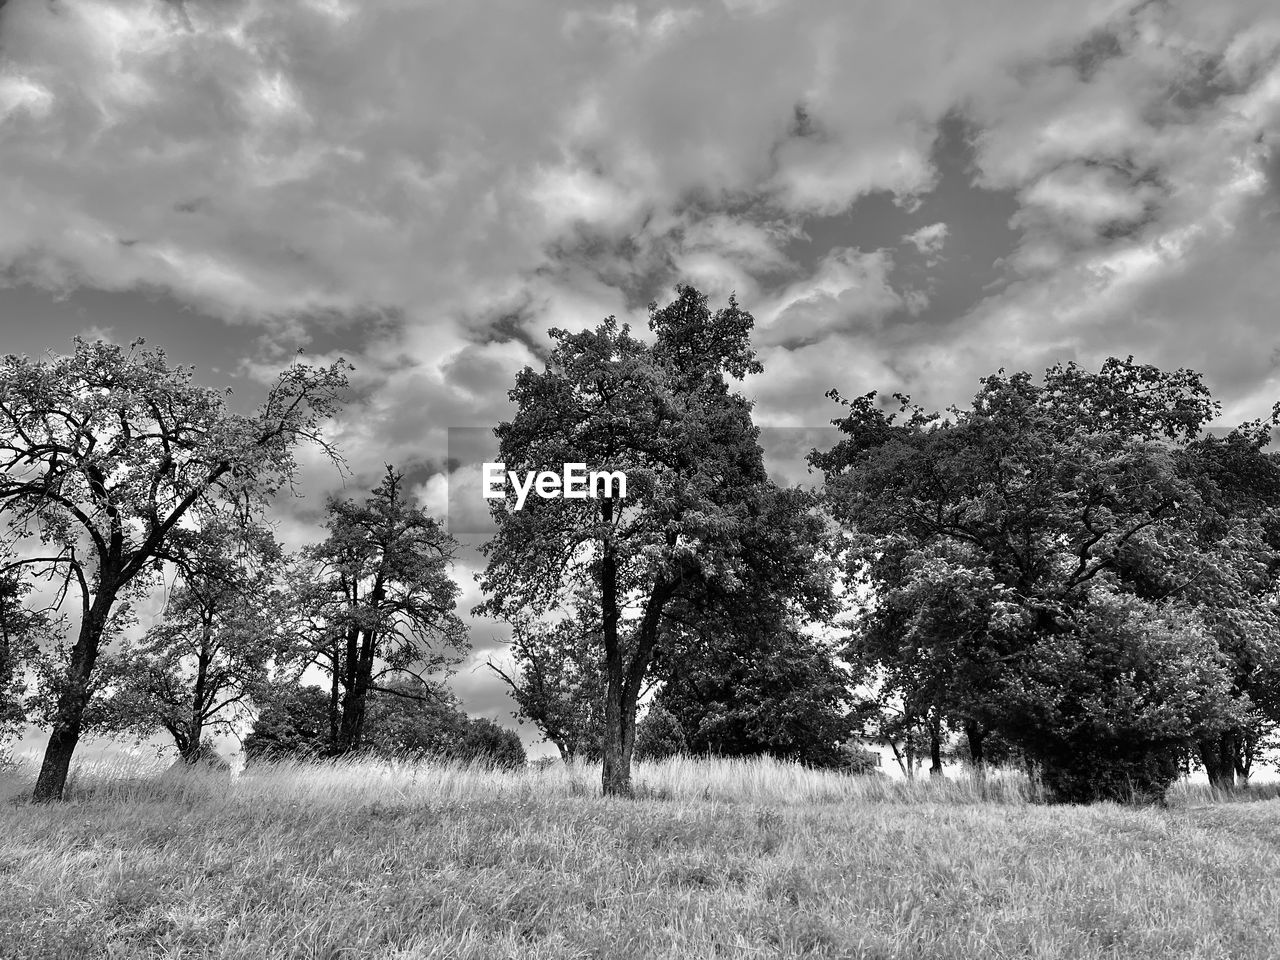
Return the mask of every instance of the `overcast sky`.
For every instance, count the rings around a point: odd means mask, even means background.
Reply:
[[[374,483],[384,461],[410,469],[423,503],[444,510],[445,429],[498,422],[515,371],[536,361],[549,326],[583,327],[613,313],[643,329],[647,302],[669,300],[676,281],[694,282],[719,305],[732,290],[755,318],[764,373],[745,385],[763,426],[821,427],[835,414],[824,392],[905,391],[929,407],[967,400],[984,373],[1119,356],[1203,371],[1230,422],[1265,414],[1280,397],[1280,7],[1272,0],[1215,2],[706,0],[682,4],[530,0],[0,0],[0,353],[67,351],[75,334],[147,341],[247,399],[300,348],[316,362],[343,355],[355,364],[356,397],[337,426],[356,492]],[[291,504],[280,529],[292,543],[313,535],[321,494],[341,480],[317,462],[307,472],[308,501]],[[510,722],[500,689],[469,663],[455,683],[470,710]],[[476,600],[472,550],[459,575],[468,609]],[[783,444],[772,462],[782,477],[803,476]],[[478,660],[492,650],[496,628],[476,624]]]

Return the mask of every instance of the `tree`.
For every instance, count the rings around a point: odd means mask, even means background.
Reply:
[[[1219,682],[1223,664],[1205,645],[1200,623],[1184,609],[1175,583],[1162,596],[1148,588],[1163,577],[1159,538],[1185,529],[1201,511],[1202,496],[1184,467],[1183,453],[1218,409],[1194,371],[1166,371],[1112,358],[1095,374],[1071,365],[1051,367],[1039,385],[1026,373],[985,377],[970,409],[931,415],[898,396],[897,412],[887,412],[872,393],[846,403],[847,414],[835,422],[846,436],[831,450],[810,457],[825,472],[833,511],[849,531],[849,566],[870,596],[868,622],[856,640],[918,714],[926,706],[967,729],[973,758],[978,759],[986,729],[997,729],[1039,763],[1062,797],[1124,797],[1119,784],[1136,776],[1139,794],[1162,793],[1171,739],[1208,734],[1241,705]],[[1072,721],[1074,708],[1014,709],[1028,684],[1038,689],[1103,690],[1091,703],[1095,722],[1125,731],[1127,750],[1110,754],[1088,748],[1089,725]],[[1170,682],[1162,671],[1117,666],[1152,649],[1171,662],[1201,664],[1196,689]],[[1134,607],[1121,617],[1103,599],[1109,592],[1149,604],[1148,621],[1167,625],[1158,638],[1140,628]],[[1063,734],[1072,732],[1071,749],[1089,764],[1068,763]],[[1150,714],[1135,720],[1129,683]],[[1060,670],[1052,684],[1038,671],[1050,661]],[[1110,640],[1098,632],[1097,622],[1113,624]],[[1216,698],[1210,711],[1199,697],[1207,691]]]
[[[320,756],[328,742],[328,728],[329,694],[320,687],[304,684],[277,687],[262,692],[257,716],[242,745],[247,761],[286,759],[308,759]]]
[[[663,684],[654,701],[673,716],[684,731],[690,752],[732,756],[770,755],[815,766],[836,766],[839,745],[853,735],[854,719],[849,710],[849,675],[836,661],[831,645],[807,634],[793,622],[762,623],[752,632],[718,632],[714,623],[708,623],[696,633],[690,632],[664,657]]]
[[[50,737],[33,795],[38,802],[61,798],[94,682],[94,670],[117,602],[148,587],[184,531],[232,508],[250,514],[294,475],[293,447],[302,439],[320,444],[335,457],[319,433],[322,422],[336,410],[339,392],[346,386],[344,361],[319,369],[296,364],[279,375],[256,416],[229,413],[223,394],[193,384],[191,368],[170,366],[162,350],[146,350],[138,340],[127,351],[113,344],[76,339],[74,354],[37,361],[10,355],[0,361],[0,503],[10,543],[35,538],[40,545],[21,554],[23,563],[37,570],[56,571],[80,593],[78,638],[68,651],[52,710]]]
[[[491,661],[487,666],[505,682],[518,708],[514,716],[534,723],[546,739],[556,746],[563,761],[569,764],[576,759],[599,760],[602,754],[604,702],[606,678],[599,640],[600,626],[598,618],[592,619],[593,608],[586,602],[573,605],[574,614],[551,626],[522,622],[514,625],[511,653],[515,666],[510,673]]]
[[[692,751],[737,756],[766,753],[814,765],[835,764],[837,745],[852,734],[848,671],[837,662],[837,651],[811,629],[828,625],[837,608],[832,586],[831,545],[826,519],[819,514],[817,495],[800,490],[769,488],[752,505],[754,522],[741,532],[741,562],[731,583],[709,578],[695,583],[670,605],[655,658],[654,678],[663,684],[655,699],[680,722]]]
[[[637,727],[634,757],[638,761],[658,760],[689,753],[689,746],[683,729],[676,717],[657,702],[650,706],[643,719],[638,722]]]
[[[1040,762],[1044,784],[1056,799],[1068,802],[1107,800],[1161,801],[1169,784],[1177,777],[1188,740],[1195,735],[1211,736],[1239,720],[1228,677],[1212,637],[1182,610],[1157,607],[1102,583],[1090,585],[1085,601],[1073,609],[1071,628],[1040,636],[1006,692],[1006,725],[1026,753]]]
[[[1243,425],[1223,436],[1203,435],[1181,452],[1180,467],[1197,488],[1200,510],[1188,527],[1152,541],[1149,549],[1160,552],[1159,562],[1135,548],[1132,569],[1158,572],[1143,585],[1144,597],[1176,596],[1195,613],[1217,643],[1231,678],[1233,695],[1243,704],[1240,721],[1196,742],[1196,751],[1213,787],[1232,788],[1238,778],[1246,781],[1260,749],[1280,723],[1280,612],[1277,608],[1277,582],[1280,575],[1280,457],[1266,451],[1277,414]]]
[[[877,734],[893,751],[903,771],[912,776],[922,747],[927,744],[933,774],[940,775],[945,731],[949,727],[965,731],[970,759],[980,773],[986,758],[985,742],[997,721],[999,699],[994,693],[1003,681],[1004,653],[1017,645],[1022,613],[1012,589],[998,582],[971,543],[940,539],[917,545],[906,536],[889,535],[862,543],[856,551],[868,599],[853,620],[851,638],[844,651],[859,681],[875,690],[879,711]]]
[[[697,584],[713,580],[732,587],[743,565],[743,535],[759,522],[759,505],[770,488],[748,400],[730,390],[728,380],[761,370],[748,339],[753,320],[731,297],[727,307],[712,313],[698,290],[683,285],[669,306],[649,305],[653,344],[643,343],[611,317],[594,329],[576,333],[552,329],[554,345],[543,373],[525,367],[509,394],[517,413],[495,429],[506,470],[542,470],[553,464],[584,463],[592,470],[623,471],[628,485],[625,499],[608,491],[596,498],[533,499],[517,510],[510,498],[490,504],[499,531],[484,547],[489,563],[480,579],[488,598],[476,610],[513,621],[547,615],[588,582],[598,591],[600,632],[606,679],[602,784],[605,795],[629,795],[637,706],[669,604]]]
[[[169,597],[162,619],[140,642],[126,645],[116,658],[114,687],[95,711],[98,726],[113,732],[132,731],[144,737],[161,728],[171,736],[183,762],[194,765],[205,753],[205,738],[214,733],[235,734],[236,722],[246,717],[247,703],[298,656],[296,638],[279,627],[284,618],[277,580],[282,551],[267,528],[212,525],[191,538],[177,558],[180,584]]]
[[[485,764],[498,768],[512,770],[525,768],[527,756],[519,737],[515,732],[504,728],[487,718],[468,718],[461,736],[451,752],[452,757],[463,762]]]
[[[369,693],[386,688],[385,678],[424,676],[452,661],[467,645],[465,630],[454,611],[458,588],[449,575],[456,545],[436,519],[404,497],[403,475],[388,466],[382,482],[362,504],[331,497],[328,502],[328,538],[304,552],[307,561],[299,578],[296,600],[313,620],[310,642],[314,653],[330,674],[329,754],[338,755],[360,749]]]

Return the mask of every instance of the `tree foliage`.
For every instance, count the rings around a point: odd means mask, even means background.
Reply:
[[[0,569],[0,746],[20,731],[28,716],[28,671],[34,669],[42,639],[46,641],[54,626],[48,611],[30,610],[25,602],[31,588],[11,569]]]
[[[635,759],[641,761],[660,760],[689,753],[689,745],[683,729],[678,719],[659,703],[651,703],[644,717],[637,724],[635,751]]]

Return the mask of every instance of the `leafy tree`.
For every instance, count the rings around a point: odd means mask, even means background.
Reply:
[[[339,755],[361,747],[368,696],[394,677],[422,677],[454,660],[467,645],[464,627],[454,612],[458,588],[449,575],[456,545],[437,520],[405,498],[402,475],[389,466],[383,481],[362,504],[331,497],[328,503],[327,539],[305,552],[308,563],[303,567],[296,600],[312,619],[310,641],[314,654],[330,675],[329,754]]]
[[[1198,490],[1199,511],[1185,528],[1135,546],[1131,568],[1135,577],[1147,572],[1141,595],[1156,598],[1173,597],[1192,610],[1217,643],[1231,678],[1233,696],[1243,704],[1239,722],[1223,728],[1216,736],[1199,738],[1195,750],[1214,787],[1231,788],[1238,777],[1247,781],[1254,761],[1280,722],[1280,612],[1277,608],[1277,581],[1280,576],[1280,457],[1266,451],[1277,415],[1244,425],[1223,436],[1205,435],[1187,446],[1180,456],[1181,468]]]
[[[604,700],[606,678],[599,640],[600,629],[599,620],[583,619],[584,613],[588,618],[595,611],[585,603],[573,607],[575,614],[549,627],[523,622],[515,624],[511,649],[515,667],[509,672],[491,661],[488,665],[506,684],[518,708],[515,717],[533,722],[546,739],[555,745],[563,761],[569,763],[576,759],[599,760],[602,755]]]
[[[729,756],[771,755],[816,766],[834,766],[838,760],[838,745],[853,735],[854,718],[850,711],[849,675],[836,661],[831,646],[803,632],[794,622],[763,623],[753,631],[719,633],[711,622],[696,632],[687,632],[664,659],[663,683],[655,702],[672,715],[684,731],[690,752]]]
[[[366,719],[366,727],[361,749],[386,758],[415,759],[452,756],[465,733],[469,721],[456,698],[439,683],[410,679],[394,679],[370,697]]]
[[[690,752],[686,736],[680,723],[675,716],[658,703],[653,703],[637,725],[634,757],[638,760],[660,760]]]
[[[840,746],[839,755],[838,770],[853,775],[870,775],[879,774],[880,760],[879,754],[858,743],[850,741]]]
[[[247,761],[293,758],[306,759],[321,756],[328,742],[329,713],[329,695],[324,689],[310,685],[298,684],[279,687],[263,692],[257,716],[242,745]]]
[[[277,582],[281,551],[268,529],[213,525],[190,539],[177,559],[181,583],[170,596],[161,622],[138,643],[128,644],[116,657],[117,682],[95,712],[98,726],[113,732],[132,731],[144,737],[161,728],[171,736],[183,762],[193,765],[208,753],[202,746],[213,733],[235,734],[236,723],[246,715],[247,702],[299,656],[294,636],[280,629],[282,599]]]
[[[60,798],[95,682],[95,667],[117,603],[147,588],[184,533],[233,506],[248,514],[293,477],[293,447],[302,439],[324,444],[319,431],[345,385],[344,362],[320,370],[298,364],[281,373],[256,416],[230,414],[221,393],[194,385],[190,368],[170,366],[162,350],[143,350],[139,340],[127,351],[113,344],[76,339],[74,354],[37,361],[10,355],[0,361],[0,503],[10,544],[30,538],[40,542],[21,551],[23,562],[38,571],[56,572],[79,591],[78,632],[55,687],[49,741],[33,795],[40,802]]]
[[[1044,784],[1057,799],[1072,802],[1118,800],[1159,801],[1178,774],[1190,731],[1216,732],[1236,719],[1228,675],[1222,669],[1216,644],[1198,624],[1188,622],[1183,610],[1158,607],[1099,583],[1090,586],[1085,602],[1073,609],[1072,628],[1041,636],[1020,670],[1017,682],[1007,688],[1008,729],[1022,731],[1016,739],[1026,752],[1040,762]]]
[[[655,659],[654,678],[663,682],[656,701],[677,718],[693,751],[736,756],[766,753],[815,765],[834,764],[837,745],[851,735],[856,722],[850,711],[849,674],[836,660],[836,650],[805,628],[827,624],[835,611],[827,523],[817,510],[817,496],[800,490],[771,488],[752,504],[755,522],[741,533],[742,560],[731,583],[709,578],[696,583],[670,606]]]
[[[1241,705],[1218,681],[1223,667],[1217,655],[1208,659],[1203,634],[1172,594],[1163,598],[1145,590],[1161,560],[1153,545],[1200,514],[1201,495],[1183,467],[1182,453],[1218,410],[1197,374],[1184,370],[1171,372],[1112,358],[1095,374],[1071,365],[1051,367],[1039,385],[1027,373],[986,377],[970,409],[930,415],[900,396],[896,412],[887,412],[872,393],[846,403],[847,414],[835,422],[846,436],[831,450],[810,457],[826,474],[832,510],[850,532],[848,557],[870,596],[868,620],[854,646],[887,671],[891,688],[921,714],[924,706],[967,730],[972,757],[981,758],[984,731],[997,728],[1045,767],[1046,779],[1065,797],[1127,796],[1130,780],[1140,793],[1159,793],[1165,781],[1170,740],[1212,732]],[[1073,722],[1073,706],[1041,703],[1042,709],[1013,709],[1028,685],[1038,690],[1094,689],[1108,694],[1090,701],[1095,723],[1121,730],[1132,740],[1128,752],[1110,754],[1089,749],[1087,724]],[[1199,689],[1170,683],[1161,671],[1141,671],[1122,683],[1109,673],[1146,648],[1172,662],[1201,664]],[[1108,591],[1142,599],[1169,629],[1157,639],[1099,599]],[[1090,618],[1114,624],[1127,649],[1107,647]],[[1155,713],[1134,719],[1126,682],[1139,683],[1134,695]],[[1051,683],[1040,672],[1045,663],[1055,663],[1060,672]],[[1207,690],[1217,698],[1210,711],[1199,697]],[[1064,731],[1077,738],[1061,749]],[[1066,760],[1069,751],[1089,764]]]
[[[760,371],[748,338],[754,320],[733,301],[713,314],[700,292],[684,285],[668,307],[649,306],[653,344],[640,341],[611,317],[591,331],[550,330],[554,345],[543,372],[523,369],[510,393],[517,414],[496,428],[501,458],[508,470],[538,470],[564,463],[585,463],[595,470],[623,471],[627,479],[627,498],[607,494],[594,499],[533,499],[517,511],[511,502],[495,501],[491,507],[499,532],[485,547],[489,565],[480,579],[489,599],[476,610],[510,620],[546,616],[587,583],[597,589],[606,680],[602,784],[605,794],[629,794],[636,711],[668,606],[686,591],[709,581],[732,587],[743,565],[743,536],[759,523],[759,505],[770,488],[747,400],[729,389],[729,379]]]
[[[1005,651],[1016,644],[1023,613],[1012,590],[997,581],[971,543],[942,539],[915,545],[910,538],[892,534],[859,546],[858,555],[869,601],[860,606],[845,653],[861,682],[877,689],[881,715],[877,727],[879,737],[891,748],[907,775],[914,775],[915,761],[927,745],[933,774],[940,774],[945,727],[951,726],[965,731],[969,755],[980,770],[986,758],[985,742],[996,721],[998,701],[992,693],[1002,681]]]

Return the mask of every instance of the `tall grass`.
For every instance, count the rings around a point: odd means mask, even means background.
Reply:
[[[339,805],[377,802],[408,804],[477,799],[591,797],[601,795],[601,769],[598,763],[536,765],[513,771],[485,764],[453,761],[392,761],[363,757],[324,762],[286,761],[259,763],[232,776],[169,770],[171,761],[154,756],[122,754],[74,763],[65,796],[72,801],[214,798],[227,803],[268,801],[299,802]],[[966,771],[939,778],[924,776],[912,779],[875,775],[852,776],[768,758],[681,757],[634,764],[633,781],[638,799],[756,804],[832,804],[849,803],[1017,805],[1044,801],[1043,792],[1020,770],[991,769],[979,778]],[[1167,793],[1171,805],[1252,801],[1280,798],[1280,781],[1227,791],[1179,780]],[[36,758],[27,754],[0,768],[0,801],[18,799],[35,784]]]
[[[106,759],[75,763],[69,782],[66,798],[103,800],[194,795],[210,792],[229,802],[265,800],[333,804],[374,802],[411,803],[538,796],[546,798],[600,796],[601,767],[598,763],[555,764],[512,771],[483,764],[448,761],[389,761],[362,757],[327,762],[283,761],[256,764],[230,778],[211,773],[168,771],[169,762],[154,758],[120,755]],[[921,803],[1023,803],[1038,797],[1024,774],[993,770],[983,777],[897,779],[876,775],[852,776],[767,758],[684,757],[634,764],[633,780],[638,798],[757,804],[812,804],[862,802]],[[11,778],[10,792],[17,793],[35,781],[34,759],[26,758]]]
[[[824,957],[833,960],[933,960],[1010,957],[1080,960],[1205,958],[1271,960],[1280,935],[1280,803],[1220,804],[1204,789],[1177,788],[1171,810],[1037,806],[1026,779],[1013,774],[917,781],[843,777],[770,761],[678,760],[636,766],[637,800],[599,798],[599,769],[591,765],[505,772],[472,765],[388,763],[270,764],[233,777],[165,771],[162,760],[119,757],[77,765],[65,805],[39,806],[24,802],[35,774],[34,757],[5,774],[12,803],[0,805],[0,957],[9,960],[184,958],[343,960]]]

